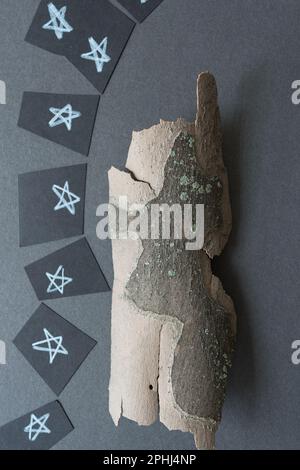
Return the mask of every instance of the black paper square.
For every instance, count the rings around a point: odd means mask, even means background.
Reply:
[[[103,93],[116,66],[125,47],[135,25],[129,18],[107,0],[53,0],[52,4],[73,31],[63,33],[61,38],[57,38],[56,32],[52,29],[44,29],[50,19],[48,1],[43,0],[40,4],[31,26],[26,37],[27,42],[57,54],[64,55],[95,87],[99,92]],[[82,55],[90,52],[89,38],[93,38],[98,45],[103,44],[102,50],[110,58],[105,62],[101,61],[103,66],[101,71],[96,69],[96,62],[83,58]],[[98,51],[98,58],[103,59],[104,55]],[[57,24],[61,26],[60,19]],[[60,9],[66,8],[65,12]],[[107,45],[105,39],[107,37]]]
[[[25,41],[55,54],[64,55],[66,51],[74,39],[74,28],[72,24],[74,15],[77,9],[76,0],[41,0],[29,30],[25,38]],[[56,21],[52,21],[52,25],[57,25],[64,30],[60,35],[57,35],[55,31],[48,25],[51,20],[50,10],[59,12]],[[59,18],[62,18],[65,24],[63,25]],[[54,13],[53,18],[57,17]],[[68,29],[67,25],[71,26]]]
[[[109,291],[110,289],[108,284],[86,239],[83,238],[25,267],[26,272],[39,300],[53,299]]]
[[[80,95],[25,92],[23,97],[18,126],[39,136],[66,147],[74,151],[87,156],[89,152],[99,101],[99,95]]]
[[[20,246],[27,246],[80,235],[84,234],[84,218],[85,196],[87,164],[71,166],[27,173],[19,175],[18,188],[19,186],[19,214]]]
[[[118,1],[123,7],[127,9],[130,14],[140,23],[145,20],[145,18],[149,16],[155,8],[156,8],[161,4],[163,0],[143,0],[129,0],[118,0]]]
[[[42,304],[32,316],[15,339],[14,343],[27,360],[54,392],[59,395],[71,379],[87,356],[96,345],[96,341],[84,333],[48,307]]]
[[[6,424],[0,428],[0,450],[48,450],[61,440],[74,429],[72,424],[59,401],[54,401],[27,414],[11,422]]]

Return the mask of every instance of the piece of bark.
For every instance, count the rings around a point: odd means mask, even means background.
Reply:
[[[110,203],[117,208],[119,196],[127,195],[129,204],[142,204],[148,207],[152,204],[177,203],[205,204],[205,237],[203,249],[197,252],[185,250],[186,240],[129,240],[113,239],[112,244],[113,248],[114,280],[112,306],[112,355],[110,387],[110,412],[116,425],[122,415],[142,425],[149,425],[159,418],[169,429],[193,432],[197,448],[209,449],[214,447],[214,436],[220,421],[228,371],[230,367],[236,329],[236,319],[233,303],[224,291],[220,282],[212,273],[210,258],[220,254],[227,241],[231,228],[231,215],[227,176],[222,157],[222,143],[216,84],[212,74],[204,73],[198,77],[198,110],[195,125],[180,119],[175,122],[162,122],[147,130],[133,133],[127,164],[128,174],[113,168],[109,171]]]

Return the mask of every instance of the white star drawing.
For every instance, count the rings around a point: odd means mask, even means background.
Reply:
[[[69,183],[70,182],[66,181],[63,188],[57,185],[53,185],[52,189],[59,199],[59,201],[53,210],[56,211],[66,208],[72,215],[75,215],[76,211],[75,204],[79,203],[81,199],[75,194],[69,191]]]
[[[53,3],[48,3],[48,9],[50,17],[50,21],[43,25],[42,29],[54,31],[54,32],[58,40],[64,39],[63,38],[64,33],[68,33],[73,31],[72,26],[67,22],[65,18],[67,7],[63,6],[59,11]]]
[[[68,104],[65,107],[61,108],[52,108],[54,107],[49,108],[49,110],[54,116],[49,122],[49,127],[52,128],[58,126],[62,124],[65,124],[69,132],[72,128],[72,120],[81,117],[81,113],[78,111],[73,111],[72,105]]]
[[[59,292],[59,293],[63,295],[64,293],[64,287],[73,281],[73,279],[64,275],[64,268],[61,264],[61,266],[59,266],[55,274],[54,275],[50,273],[47,272],[45,273],[50,282],[50,283],[47,289],[47,293]],[[57,281],[61,281],[59,285]]]
[[[97,43],[93,37],[90,37],[89,40],[91,51],[87,53],[81,54],[81,58],[88,60],[94,61],[96,66],[97,72],[99,73],[103,71],[104,64],[109,62],[111,61],[111,57],[107,54],[108,38],[106,37],[102,40],[100,44]]]
[[[41,341],[36,342],[32,344],[32,348],[35,350],[39,351],[48,352],[49,354],[49,364],[53,364],[54,360],[57,355],[57,354],[68,355],[68,351],[64,348],[62,344],[63,340],[63,337],[61,336],[54,337],[45,327],[43,330],[46,339]],[[54,344],[54,346],[51,345]]]
[[[148,0],[140,0],[141,5],[142,4],[145,4]]]
[[[29,434],[29,436],[28,437],[30,441],[34,442],[40,434],[49,434],[51,433],[50,429],[46,426],[46,422],[47,422],[50,416],[50,414],[49,413],[39,418],[34,414],[31,414],[30,420],[30,424],[24,428],[24,432]],[[33,426],[38,425],[38,428]]]

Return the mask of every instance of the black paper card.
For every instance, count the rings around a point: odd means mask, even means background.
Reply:
[[[84,333],[52,310],[43,303],[32,316],[15,339],[14,343],[28,361],[54,392],[59,395],[71,379],[87,356],[96,344],[96,341]]]
[[[130,19],[107,0],[56,0],[52,2],[43,0],[40,4],[26,38],[27,42],[57,54],[64,55],[95,87],[99,92],[103,93],[118,62],[134,27],[134,23]]]
[[[21,174],[18,181],[19,191],[19,214],[20,246],[27,246],[80,235],[84,234],[84,218],[85,196],[87,164],[78,165]]]
[[[145,18],[151,14],[153,10],[159,6],[162,2],[164,0],[118,0],[118,1],[123,7],[127,9],[130,14],[139,22],[141,23]]]
[[[26,41],[32,44],[55,54],[64,55],[66,51],[74,39],[75,38],[70,37],[74,35],[73,19],[77,0],[55,0],[52,2],[48,0],[42,0],[39,5],[29,30],[25,38]]]
[[[99,95],[85,95],[55,94],[28,92],[24,92],[18,125],[22,128],[58,144],[62,145],[70,149],[87,156],[89,152],[99,101]]]
[[[61,440],[74,429],[74,428],[59,401],[54,401],[1,427],[0,430],[0,450],[48,450]]]
[[[86,239],[83,238],[25,267],[26,272],[39,300],[53,299],[109,291],[110,289],[108,284]]]

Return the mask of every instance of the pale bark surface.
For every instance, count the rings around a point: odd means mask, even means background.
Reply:
[[[205,243],[202,251],[189,251],[185,249],[186,240],[113,240],[113,261],[115,274],[112,307],[112,356],[110,390],[110,411],[116,425],[122,415],[142,425],[148,425],[158,419],[170,429],[193,432],[197,448],[212,448],[214,444],[214,435],[220,420],[228,371],[230,367],[235,335],[235,313],[231,299],[226,295],[219,280],[212,275],[210,258],[221,253],[231,231],[231,214],[226,170],[223,165],[220,121],[215,80],[210,74],[204,73],[198,77],[198,110],[195,124],[188,123],[180,119],[175,122],[162,122],[148,130],[133,133],[127,164],[131,174],[112,168],[109,173],[110,193],[110,202],[117,207],[119,195],[127,195],[129,203],[149,204],[200,203],[205,204]]]

